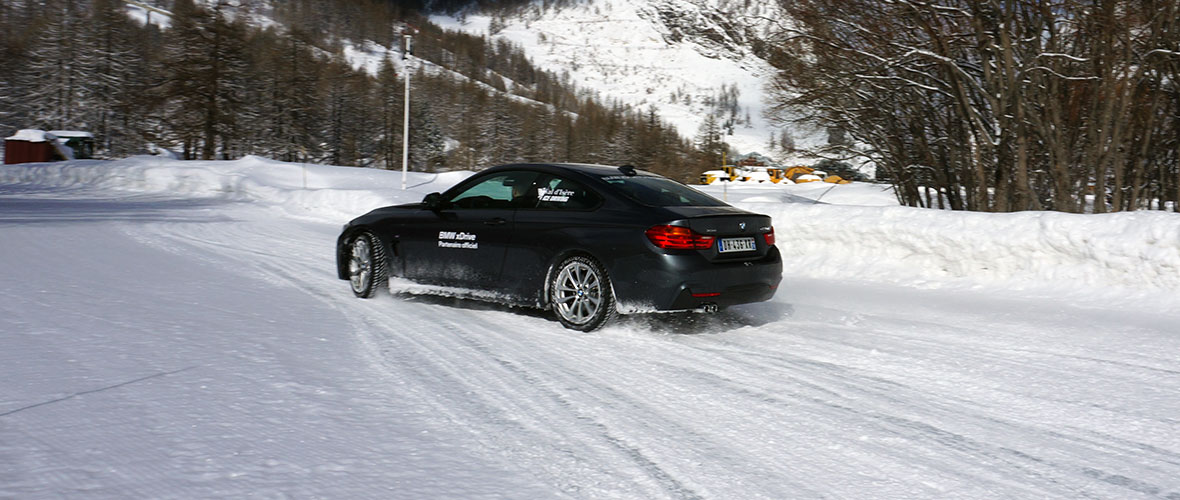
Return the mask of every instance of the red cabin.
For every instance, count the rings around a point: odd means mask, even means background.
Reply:
[[[62,148],[56,136],[41,130],[33,129],[24,129],[19,131],[14,135],[5,139],[4,164],[10,164],[57,161],[68,159],[70,155]]]

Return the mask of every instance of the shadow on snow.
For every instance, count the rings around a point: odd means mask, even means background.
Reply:
[[[225,204],[226,200],[210,199],[170,199],[129,197],[125,198],[103,198],[97,197],[90,199],[62,198],[52,195],[61,194],[62,190],[40,192],[30,189],[16,189],[12,186],[0,186],[0,225],[112,222],[223,222],[233,220],[224,215],[205,212],[184,214],[182,212],[205,209]]]
[[[731,307],[712,314],[695,311],[644,313],[618,315],[606,328],[618,327],[643,330],[661,334],[681,334],[686,335],[723,333],[745,327],[756,327],[784,319],[792,314],[793,309],[790,305],[773,302],[765,302]],[[466,297],[402,292],[393,292],[392,297],[396,300],[478,311],[499,311],[550,322],[554,328],[562,328],[552,311],[528,307],[514,306],[502,303]]]

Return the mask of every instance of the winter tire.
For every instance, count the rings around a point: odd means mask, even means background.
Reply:
[[[364,232],[353,239],[350,245],[348,266],[351,289],[356,296],[362,298],[370,298],[375,296],[380,289],[386,286],[387,280],[386,262],[384,249],[379,239],[370,232]]]
[[[590,331],[600,328],[616,314],[615,302],[609,278],[599,263],[593,259],[583,256],[574,256],[563,261],[556,269],[549,287],[550,303],[560,322],[567,328],[582,331]]]

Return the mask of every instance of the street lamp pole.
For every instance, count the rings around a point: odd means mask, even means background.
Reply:
[[[411,49],[411,43],[412,37],[407,32],[404,36],[405,49],[403,53],[403,68],[405,85],[404,96],[403,148],[402,153],[402,175],[401,186],[402,190],[406,190],[407,183],[408,161],[409,130],[410,118],[410,80],[409,61],[408,56]]]

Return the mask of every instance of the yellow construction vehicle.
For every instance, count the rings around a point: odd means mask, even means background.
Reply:
[[[767,171],[770,177],[771,182],[775,183],[779,183],[786,178],[785,174],[783,169],[775,168],[768,168]]]
[[[768,166],[764,163],[756,163],[748,158],[735,165],[723,164],[719,170],[711,170],[701,173],[699,179],[701,184],[711,184],[718,181],[727,182],[762,182],[769,181],[777,184],[787,180],[797,184],[813,182],[825,182],[835,184],[847,184],[851,182],[837,175],[829,175],[825,172],[814,168],[800,165],[785,168],[773,167]]]
[[[744,182],[750,180],[748,173],[744,170],[738,170],[736,166],[732,165],[724,165],[720,168],[727,174],[729,181],[734,182],[739,181]]]
[[[699,178],[701,184],[707,185],[717,181],[728,182],[730,178],[728,173],[722,170],[711,170],[702,173]]]
[[[815,182],[821,179],[813,175],[814,169],[804,166],[793,166],[784,170],[784,177],[795,183]]]
[[[825,172],[815,170],[814,168],[803,166],[794,166],[785,170],[784,176],[790,179],[797,184],[811,182],[824,182],[836,184],[847,184],[851,182],[837,175],[829,175]]]

